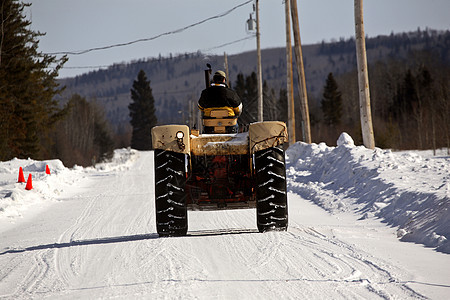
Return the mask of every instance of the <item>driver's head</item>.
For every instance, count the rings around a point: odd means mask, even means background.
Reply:
[[[220,70],[218,70],[218,72],[217,70],[213,76],[213,82],[216,83],[225,83],[226,81],[226,76],[225,72],[224,72]]]

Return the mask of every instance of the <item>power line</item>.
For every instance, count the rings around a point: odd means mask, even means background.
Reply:
[[[141,42],[150,41],[154,40],[163,36],[179,33],[184,31],[188,29],[204,23],[211,20],[223,17],[229,14],[235,10],[255,0],[249,0],[236,6],[223,13],[217,15],[192,24],[179,29],[159,34],[153,37],[140,39],[128,42],[115,44],[101,47],[97,47],[83,50],[75,51],[65,51],[61,52],[45,53],[51,55],[80,55],[88,53],[94,51],[104,50],[112,48],[126,46]]]
[[[253,35],[230,42],[213,47],[206,49],[200,49],[195,52],[185,53],[186,54],[193,54],[199,52],[207,52],[230,45],[241,42],[246,40],[253,39],[257,36],[253,34]],[[75,66],[69,67],[63,66],[62,69],[85,69],[104,68],[108,68],[112,66],[113,65],[100,65],[96,66]]]
[[[241,39],[230,42],[217,46],[203,50],[202,51],[206,52],[220,48],[233,44],[243,41],[255,38],[256,36],[255,34],[251,34],[253,35]]]
[[[103,68],[107,68],[112,66],[110,65],[99,65],[95,66],[74,66],[70,67],[70,66],[67,67],[63,66],[62,69],[86,69]]]

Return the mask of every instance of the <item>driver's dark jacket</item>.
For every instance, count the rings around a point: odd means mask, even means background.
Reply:
[[[210,116],[211,110],[220,109],[224,109],[228,110],[228,115],[231,117],[240,115],[242,107],[240,98],[235,91],[229,88],[224,84],[213,83],[211,86],[202,91],[198,104],[199,109],[202,111],[204,116]]]

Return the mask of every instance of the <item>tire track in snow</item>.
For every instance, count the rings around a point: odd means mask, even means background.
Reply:
[[[71,251],[70,247],[65,249],[56,249],[54,257],[54,263],[56,270],[57,276],[67,285],[75,279],[79,271],[75,269],[77,265],[77,260],[79,263],[81,254],[79,251]],[[78,232],[85,221],[88,217],[98,197],[94,197],[88,201],[85,207],[82,212],[72,225],[63,232],[58,239],[58,243],[68,242],[72,242],[76,232]],[[75,253],[76,257],[72,257]]]
[[[153,171],[149,172],[149,162],[134,165],[137,166],[131,174],[124,172],[111,172],[101,176],[95,188],[103,193],[85,196],[90,200],[76,220],[60,237],[59,242],[76,242],[80,246],[60,248],[55,256],[55,263],[58,274],[66,284],[72,288],[83,290],[85,288],[98,287],[98,288],[123,284],[128,285],[131,277],[139,281],[148,276],[139,264],[147,261],[148,257],[141,257],[141,261],[135,261],[135,256],[142,252],[147,253],[156,253],[161,252],[161,242],[154,240],[155,234],[149,234],[151,227],[148,222],[154,220],[148,203],[153,199],[152,185],[142,186],[142,177],[150,175],[151,179]],[[123,270],[129,269],[129,265],[137,266],[125,273],[129,276],[122,279]],[[144,240],[146,235],[150,238],[149,243]],[[86,246],[95,244],[96,239],[98,242],[96,246]],[[136,210],[140,205],[142,209]],[[148,249],[149,244],[153,246]],[[109,241],[116,241],[110,244]]]
[[[0,283],[6,282],[8,280],[15,281],[14,274],[15,276],[14,271],[19,268],[23,261],[23,259],[22,261],[23,255],[18,256],[12,257],[12,259],[8,260],[8,264],[2,264],[2,268],[0,268]],[[9,297],[13,295],[14,294],[3,295],[5,294],[0,294],[0,297]]]
[[[49,271],[50,267],[48,256],[51,256],[51,250],[41,250],[32,254],[32,267],[28,269],[27,273],[17,285],[15,291],[10,295],[0,295],[2,297],[9,297],[12,299],[26,299],[32,297],[37,291],[46,290],[46,284],[43,279],[47,276]],[[26,256],[27,261],[29,256],[30,255],[23,255]]]
[[[279,267],[286,270],[286,262],[278,250],[281,243],[280,238],[280,232],[259,233],[256,228],[256,212],[253,208],[249,210],[209,212],[198,212],[191,219],[192,223],[202,222],[206,223],[205,219],[208,219],[208,230],[188,231],[188,235],[195,235],[195,237],[187,239],[196,250],[194,253],[201,253],[201,256],[197,254],[206,276],[196,282],[198,286],[197,295],[202,295],[202,291],[209,289],[211,298],[266,298],[276,290],[278,295],[284,295],[291,299],[296,294],[296,289],[288,289],[290,292],[284,292],[286,282],[284,273],[280,274],[273,270]]]
[[[154,279],[153,288],[160,290],[159,295],[164,294],[164,291],[171,291],[167,296],[171,298],[181,298],[190,299],[195,298],[193,291],[195,291],[198,285],[196,282],[199,279],[204,278],[205,274],[205,270],[202,265],[202,262],[197,256],[193,255],[194,252],[190,244],[185,242],[182,237],[176,240],[171,238],[169,239],[165,239],[165,251],[161,252],[160,256],[155,262],[158,270]]]
[[[375,296],[387,299],[401,296],[409,298],[425,298],[424,296],[416,292],[400,281],[394,274],[396,270],[389,270],[394,268],[383,261],[349,244],[320,232],[320,229],[312,227],[304,227],[292,226],[283,240],[286,246],[286,254],[302,253],[305,264],[301,271],[300,276],[301,280],[309,285],[309,289],[312,291],[325,283],[331,284],[335,286],[335,292],[339,292],[347,298],[350,294],[358,298],[374,297]]]

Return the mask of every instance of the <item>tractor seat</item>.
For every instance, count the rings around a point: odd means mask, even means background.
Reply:
[[[229,111],[225,109],[218,109],[216,110],[211,110],[209,117],[205,116],[203,118],[204,133],[210,134],[211,133],[237,133],[238,129],[237,120],[237,116],[229,116]]]

